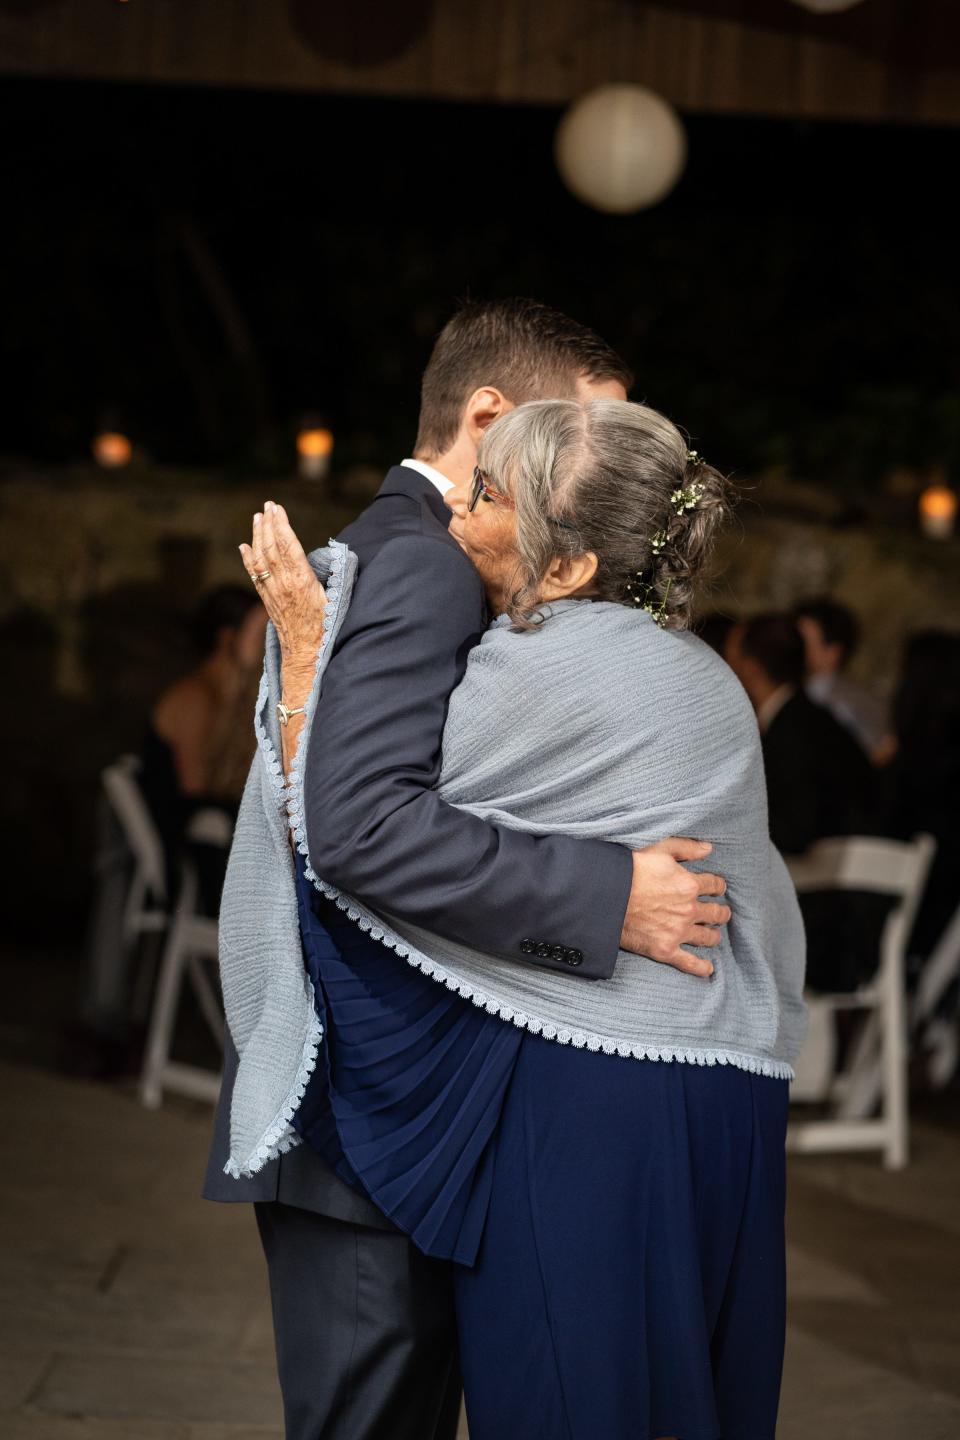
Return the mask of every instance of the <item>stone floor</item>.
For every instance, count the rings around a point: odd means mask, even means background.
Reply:
[[[204,1107],[174,1100],[155,1114],[139,1108],[132,1084],[104,1085],[57,1075],[64,1029],[75,1012],[79,957],[69,945],[38,950],[0,941],[0,988],[13,1002],[0,1011],[0,1110],[7,1157],[0,1184],[0,1440],[278,1440],[282,1434],[265,1277],[251,1217],[245,1206],[212,1206],[198,1199],[210,1120]],[[960,1440],[960,1085],[916,1106],[912,1166],[897,1175],[885,1172],[874,1157],[791,1159],[789,1200],[790,1326],[779,1440]],[[201,1059],[200,1041],[186,1013],[177,1035],[182,1059]]]
[[[0,1188],[0,1231],[5,1239],[0,1275],[0,1434],[7,1440],[265,1440],[282,1435],[263,1268],[247,1209],[205,1205],[196,1198],[210,1119],[202,1108],[174,1101],[159,1113],[143,1112],[129,1088],[79,1082],[16,1061],[0,1064],[7,1160]],[[954,1440],[960,1435],[960,1137],[952,1113],[932,1113],[915,1124],[913,1166],[898,1175],[884,1172],[873,1158],[792,1160],[789,1218],[791,1318],[780,1440],[838,1437],[847,1440]]]

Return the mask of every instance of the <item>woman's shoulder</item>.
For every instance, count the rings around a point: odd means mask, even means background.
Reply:
[[[542,609],[542,620],[531,630],[517,631],[505,617],[496,620],[484,636],[476,658],[506,672],[521,671],[529,680],[565,674],[568,682],[600,704],[642,704],[658,698],[682,710],[684,699],[710,713],[721,707],[730,718],[739,716],[753,727],[753,710],[741,684],[723,658],[691,631],[661,628],[650,614],[609,602],[565,601]]]
[[[733,673],[720,656],[690,631],[661,628],[648,612],[605,601],[567,600],[541,607],[532,628],[518,630],[505,615],[494,620],[483,638],[483,644],[513,655],[531,659],[555,653],[580,651],[599,658],[627,653],[641,655],[665,667],[697,667],[711,670],[739,685]]]

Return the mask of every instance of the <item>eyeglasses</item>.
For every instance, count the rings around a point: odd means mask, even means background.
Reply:
[[[468,497],[468,510],[471,514],[475,509],[481,497],[490,502],[497,501],[510,509],[516,509],[515,503],[506,495],[491,485],[478,465],[474,470]]]
[[[516,509],[515,502],[508,496],[490,484],[484,472],[477,466],[474,470],[468,497],[468,512],[473,513],[481,497],[489,503],[497,502],[510,509]],[[577,527],[569,522],[552,516],[543,517],[551,524],[572,532],[577,533]]]

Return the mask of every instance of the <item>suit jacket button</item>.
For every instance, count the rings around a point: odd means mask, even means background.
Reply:
[[[551,947],[550,958],[556,961],[562,961],[566,959],[568,953],[565,946],[560,945],[555,945]]]
[[[583,956],[582,952],[576,949],[572,949],[567,952],[567,963],[573,966],[579,966],[583,960]]]
[[[543,959],[550,958],[551,952],[551,947],[547,944],[542,942],[537,945],[535,953],[538,957]]]
[[[520,949],[522,953],[526,955],[533,954],[536,948],[535,942],[531,939],[528,938],[521,941]]]

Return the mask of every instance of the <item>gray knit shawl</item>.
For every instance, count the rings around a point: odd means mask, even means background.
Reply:
[[[450,699],[439,792],[448,802],[506,828],[602,839],[637,849],[670,835],[706,837],[715,845],[709,860],[689,868],[714,869],[726,877],[733,918],[714,951],[715,973],[708,981],[621,951],[613,978],[600,982],[484,954],[392,917],[377,915],[306,869],[312,882],[402,960],[508,1022],[563,1043],[627,1057],[733,1066],[788,1079],[804,1034],[804,936],[793,886],[769,838],[763,765],[755,716],[738,681],[716,654],[689,632],[661,630],[647,613],[612,604],[570,600],[552,605],[535,631],[519,633],[498,620],[471,653],[464,678]],[[221,961],[228,1020],[240,1059],[233,1101],[229,1173],[250,1173],[295,1140],[289,1123],[302,1096],[321,1039],[301,955],[291,854],[283,836],[287,823],[302,854],[309,854],[301,779],[327,657],[349,601],[356,562],[344,546],[332,543],[310,559],[329,586],[326,633],[289,794],[284,794],[272,724],[279,675],[275,636],[270,636],[257,719],[259,752],[241,808],[221,911]]]

